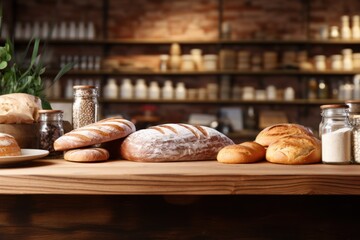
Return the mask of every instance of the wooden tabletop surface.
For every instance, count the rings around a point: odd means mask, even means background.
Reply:
[[[212,161],[153,163],[143,163],[120,160],[97,163],[78,163],[68,162],[62,159],[37,159],[24,165],[0,168],[0,194],[122,194],[197,194],[201,195],[212,194],[282,194],[286,195],[301,194],[343,194],[356,195],[360,194],[360,165],[327,165],[323,164],[307,165],[280,165],[264,162],[252,164],[232,165],[223,164]]]

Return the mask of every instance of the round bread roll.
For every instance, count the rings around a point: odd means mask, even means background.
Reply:
[[[234,164],[247,163],[251,163],[259,161],[263,159],[264,159],[266,151],[264,147],[261,145],[255,142],[246,142],[236,145],[230,145],[223,148],[219,151],[217,156],[217,160],[222,163]]]
[[[297,124],[277,124],[268,127],[262,130],[257,136],[255,140],[255,142],[256,142],[266,147],[280,138],[292,135],[299,134],[304,134],[309,136],[313,136],[312,132],[308,129],[301,125]]]
[[[95,162],[104,161],[108,159],[109,158],[109,154],[107,150],[102,148],[85,148],[81,149],[76,149],[70,150],[65,152],[64,157],[64,159],[68,161],[89,163],[90,162]]]
[[[321,142],[317,138],[313,137],[303,134],[299,135],[295,135],[284,137],[279,139],[273,143],[267,148],[266,155],[266,160],[273,163],[286,164],[306,164],[317,163],[321,162]]]
[[[2,133],[0,133],[0,156],[17,156],[21,155],[21,150],[15,138],[12,136],[8,134]]]

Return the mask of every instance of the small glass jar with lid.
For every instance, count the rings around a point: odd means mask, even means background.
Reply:
[[[48,150],[50,154],[51,155],[55,155],[60,153],[55,151],[53,145],[54,141],[64,134],[63,125],[63,111],[59,110],[39,110],[39,117],[40,141],[39,145],[41,149]]]
[[[78,85],[73,87],[74,91],[73,115],[73,128],[76,129],[95,122],[98,120],[98,91],[95,86],[83,85]]]
[[[351,140],[352,128],[349,121],[348,114],[348,106],[344,104],[335,104],[331,105],[323,105],[320,107],[322,111],[321,112],[322,120],[319,126],[319,135],[321,139],[322,143],[322,162],[332,164],[347,164],[351,163],[352,158],[351,149]]]
[[[356,163],[360,163],[360,100],[349,100],[344,102],[346,103],[346,104],[349,108],[349,120],[352,127],[352,152],[355,164]]]

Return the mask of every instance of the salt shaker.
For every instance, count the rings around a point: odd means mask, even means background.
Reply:
[[[63,125],[63,111],[59,110],[39,110],[39,114],[40,134],[40,143],[39,145],[41,149],[48,150],[50,153],[50,155],[55,155],[60,153],[55,151],[53,145],[54,141],[64,134]]]
[[[322,121],[319,125],[319,134],[321,138],[322,142],[322,162],[332,164],[347,164],[351,163],[351,142],[352,128],[349,121],[348,114],[348,106],[344,104],[334,104],[332,105],[323,105],[319,108],[321,108]]]
[[[98,92],[96,86],[84,85],[78,85],[73,87],[74,91],[73,115],[73,128],[76,129],[95,122],[98,120]]]

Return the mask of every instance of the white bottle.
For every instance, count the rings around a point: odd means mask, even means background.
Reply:
[[[39,22],[35,21],[33,25],[32,36],[36,38],[39,38],[41,35],[41,30]]]
[[[138,79],[135,86],[135,99],[146,99],[147,97],[147,87],[144,79]]]
[[[122,99],[133,99],[133,86],[130,79],[124,79],[123,78],[122,83],[120,90],[120,94]]]
[[[78,27],[78,36],[77,34],[78,39],[84,39],[86,35],[85,30],[85,26],[84,22],[79,22]]]
[[[58,39],[59,37],[59,29],[58,24],[55,23],[52,28],[51,31],[51,39]]]
[[[341,28],[341,38],[344,39],[351,39],[351,32],[349,20],[349,16],[345,15],[344,14],[341,18],[342,25]]]
[[[59,30],[59,38],[62,39],[66,39],[68,36],[67,30],[67,26],[66,22],[62,21],[64,22],[61,22]]]
[[[73,20],[71,23],[70,21],[69,30],[69,39],[76,39],[76,24]]]
[[[23,31],[22,24],[19,22],[17,22],[15,26],[15,39],[22,39],[23,37]]]
[[[22,36],[26,39],[30,39],[32,36],[32,28],[30,23],[28,21],[26,24],[25,22],[24,36]]]
[[[352,38],[355,39],[360,39],[360,16],[358,15],[354,15],[352,18]]]
[[[166,80],[162,89],[162,98],[166,100],[170,100],[174,98],[174,90],[172,84],[173,83],[169,80]]]
[[[350,49],[344,49],[342,50],[343,60],[343,70],[347,70],[349,71],[353,70],[353,66],[352,53],[352,49],[348,48]]]
[[[89,22],[87,28],[87,39],[91,40],[94,39],[95,39],[95,27],[93,22]]]
[[[49,38],[49,26],[48,22],[44,21],[46,22],[43,22],[41,32],[41,36],[44,40],[45,39]]]
[[[284,99],[288,101],[291,101],[295,99],[295,93],[294,88],[290,87],[287,87],[284,92]]]
[[[186,91],[185,84],[182,82],[178,82],[175,90],[175,99],[178,100],[185,100],[186,98]]]
[[[72,79],[68,79],[65,91],[65,98],[67,99],[71,99],[73,96],[73,81]]]
[[[108,83],[104,86],[103,91],[103,95],[104,99],[116,99],[118,98],[119,88],[117,84],[115,79],[114,78],[110,78],[109,80],[108,78]]]
[[[156,100],[160,99],[160,89],[158,83],[156,81],[152,81],[151,83],[150,81],[150,85],[148,89],[148,95],[149,99]]]

